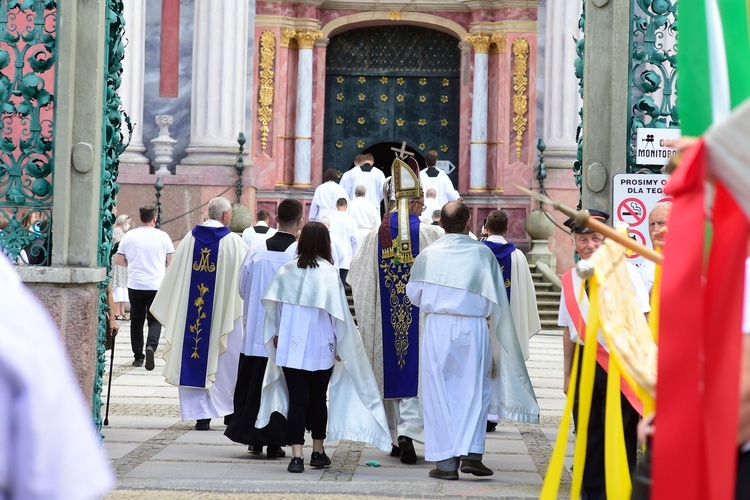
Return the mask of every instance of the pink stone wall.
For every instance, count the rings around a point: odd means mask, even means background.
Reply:
[[[96,284],[64,287],[47,284],[26,283],[29,288],[46,308],[59,328],[70,361],[86,400],[90,405],[92,401],[96,363],[96,359],[98,320],[98,289]]]

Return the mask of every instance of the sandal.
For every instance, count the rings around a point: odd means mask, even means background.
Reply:
[[[115,320],[120,321],[126,320],[124,316],[116,315],[115,316]]]
[[[126,314],[123,316],[123,320],[126,321],[130,321],[131,318],[129,314]]]

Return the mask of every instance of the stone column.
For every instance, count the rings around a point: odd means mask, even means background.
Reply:
[[[182,165],[199,166],[233,165],[236,159],[237,147],[236,139],[239,132],[245,131],[248,51],[248,25],[250,2],[243,0],[215,0],[210,2],[196,2],[194,20],[190,142],[186,150],[187,155],[182,161]]]
[[[543,137],[546,144],[545,158],[548,168],[571,168],[576,158],[577,143],[575,137],[579,119],[578,113],[582,103],[578,91],[578,84],[574,71],[574,63],[576,56],[574,39],[579,39],[582,35],[578,27],[578,23],[581,11],[581,0],[559,2],[547,2],[547,11],[545,33],[546,40],[545,49],[544,112]]]
[[[611,211],[612,176],[626,171],[628,104],[629,57],[630,53],[629,43],[631,20],[630,6],[628,2],[602,2],[586,0],[586,17],[584,70],[583,165],[583,204],[585,208]]]
[[[123,73],[119,93],[122,101],[123,109],[130,119],[134,127],[129,145],[120,157],[120,163],[150,164],[150,160],[144,154],[147,149],[143,141],[143,115],[145,59],[145,26],[146,0],[130,0],[124,2],[125,34],[127,41],[123,63]],[[123,123],[122,130],[127,142],[128,133],[127,126]]]
[[[311,149],[313,85],[313,49],[315,42],[321,35],[319,31],[299,31],[296,36],[299,48],[298,53],[298,61],[296,107],[295,135],[294,186],[306,187],[311,185]]]
[[[489,85],[488,76],[488,55],[490,40],[489,36],[478,34],[472,34],[467,36],[466,40],[473,45],[475,53],[474,57],[473,98],[472,102],[470,179],[470,191],[487,191],[487,135],[488,113],[488,89]]]

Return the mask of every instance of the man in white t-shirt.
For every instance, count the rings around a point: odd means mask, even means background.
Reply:
[[[268,211],[264,210],[259,210],[256,215],[257,221],[255,225],[245,229],[242,234],[243,241],[251,248],[257,245],[257,243],[263,242],[275,234],[277,230],[268,226],[268,222],[270,215]]]
[[[146,370],[154,370],[154,353],[157,348],[162,327],[149,310],[159,287],[164,277],[166,269],[175,251],[171,239],[167,233],[156,228],[156,208],[152,206],[143,206],[139,207],[141,226],[126,233],[120,243],[115,260],[116,264],[128,268],[128,294],[131,307],[131,344],[134,356],[133,366],[139,367],[143,365],[144,359],[143,323],[148,319],[148,333],[145,352]]]

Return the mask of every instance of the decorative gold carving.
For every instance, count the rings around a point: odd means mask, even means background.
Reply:
[[[344,94],[342,93],[337,93],[336,98],[339,101],[343,101],[344,99]]]
[[[418,120],[418,125],[421,126],[425,126],[426,124],[426,120],[422,118]]]
[[[528,101],[527,90],[528,80],[527,76],[528,64],[529,44],[527,40],[523,38],[517,38],[513,43],[512,50],[515,58],[514,60],[513,87],[515,94],[513,97],[513,108],[515,115],[513,119],[513,129],[516,134],[515,143],[516,155],[517,159],[521,159],[521,154],[523,142],[523,135],[527,127],[528,120],[525,116],[528,110]]]
[[[336,79],[336,80],[338,84],[342,84],[344,81],[344,77],[342,76],[338,76]]]
[[[361,93],[358,96],[358,100],[360,101],[364,101],[366,98],[365,94]]]
[[[387,84],[388,82],[388,78],[384,76],[380,78],[380,83],[383,84]]]
[[[262,154],[264,154],[267,147],[268,137],[270,131],[269,124],[272,118],[272,106],[274,98],[274,88],[273,83],[274,71],[273,71],[275,55],[275,36],[272,31],[266,30],[260,35],[259,84],[259,92],[257,116],[261,125],[260,130],[261,137],[260,141]]]
[[[426,78],[420,78],[418,84],[419,82],[419,85],[423,86],[427,84],[427,82]]]
[[[426,149],[426,145],[424,143],[420,143],[418,147],[422,151]]]
[[[448,125],[448,120],[446,119],[441,119],[440,123],[442,124],[440,125],[444,127]]]
[[[296,35],[296,39],[298,43],[300,49],[312,49],[315,43],[318,39],[322,37],[322,33],[317,30],[311,30],[307,31],[298,31]]]
[[[336,148],[341,149],[343,146],[343,142],[339,140],[335,144]]]
[[[401,12],[397,11],[392,11],[389,13],[389,17],[391,21],[397,21],[401,20]]]
[[[205,304],[204,295],[210,290],[202,283],[196,287],[199,289],[199,297],[195,299],[193,306],[197,308],[197,317],[194,323],[189,328],[190,332],[194,334],[194,342],[193,351],[190,357],[192,358],[199,359],[198,347],[199,341],[203,339],[199,336],[202,331],[201,324],[201,320],[206,318],[206,313],[202,311]],[[207,248],[201,249],[201,262],[203,262],[203,256],[204,250],[210,252]],[[194,268],[197,263],[194,263]]]
[[[344,120],[344,118],[340,116],[337,116],[335,120],[335,122],[338,126],[339,125],[343,124]]]
[[[444,144],[439,147],[440,151],[444,153],[448,151],[448,146]]]
[[[472,33],[467,35],[465,39],[467,42],[471,43],[476,53],[488,53],[489,49],[490,41],[490,35],[483,35],[479,33]]]
[[[443,103],[447,103],[449,100],[448,96],[446,95],[442,95],[440,100],[442,104]]]
[[[364,141],[360,140],[358,141],[357,142],[357,147],[360,149],[362,149],[365,145]]]
[[[357,121],[359,123],[357,124],[363,125],[365,122],[365,118],[363,117],[359,117]]]
[[[380,120],[380,124],[383,125],[387,125],[387,121],[388,121],[386,117],[381,117]]]
[[[426,100],[426,96],[423,95],[419,97],[419,102],[421,103],[425,103],[427,99]]]
[[[358,79],[358,80],[360,84],[364,84],[366,82],[366,78],[364,76],[360,76]]]
[[[404,95],[402,94],[398,94],[396,98],[398,100],[396,101],[400,103],[404,102]]]
[[[293,29],[286,28],[281,30],[280,45],[285,48],[293,48],[296,44],[296,36],[297,32]]]
[[[387,102],[388,100],[388,96],[385,94],[381,94],[380,99],[383,102]]]
[[[403,86],[405,82],[404,78],[399,77],[398,79],[397,77],[397,81],[396,81],[399,86]]]
[[[396,123],[398,127],[402,127],[404,124],[404,119],[400,118],[399,117],[396,121]]]
[[[490,52],[494,54],[495,53],[505,53],[507,49],[506,33],[496,33],[491,36],[490,41]]]
[[[450,82],[448,78],[443,78],[442,82],[442,86],[444,87],[448,87],[450,83]]]

